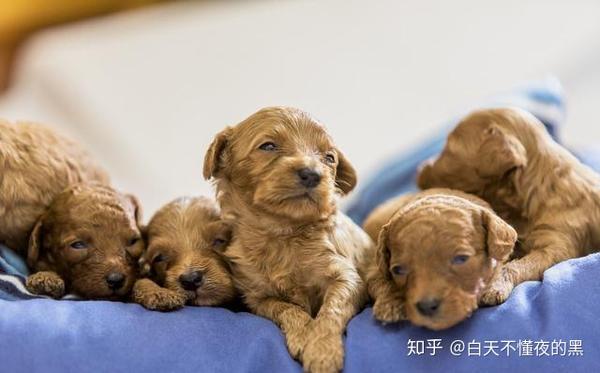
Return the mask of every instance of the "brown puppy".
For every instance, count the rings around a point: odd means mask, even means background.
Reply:
[[[356,184],[355,171],[342,153],[334,144],[322,125],[305,112],[293,108],[274,107],[261,110],[234,127],[227,128],[217,135],[206,154],[204,166],[204,178],[215,177],[218,196],[224,217],[234,225],[234,237],[225,254],[231,262],[235,280],[244,297],[245,302],[254,313],[272,320],[283,330],[291,355],[301,360],[306,370],[317,372],[339,371],[343,365],[343,335],[347,322],[359,310],[366,298],[366,286],[361,276],[367,260],[373,253],[374,245],[367,235],[347,217],[338,211],[336,201],[339,196],[349,193]]]
[[[28,277],[26,285],[31,292],[59,298],[67,292],[89,299],[122,299],[128,295],[137,275],[137,261],[143,250],[144,245],[139,227],[141,223],[141,213],[137,200],[131,196],[121,194],[108,186],[77,184],[68,188],[57,196],[36,224],[30,239],[27,260],[30,267],[36,272]]]
[[[374,301],[373,311],[375,318],[385,323],[400,321],[406,317],[414,324],[436,330],[448,328],[467,318],[475,310],[493,275],[508,258],[512,251],[517,238],[517,232],[494,213],[486,202],[472,195],[448,189],[432,189],[415,194],[403,196],[390,200],[373,211],[366,220],[364,226],[369,236],[378,241],[376,259],[369,272],[369,292]]]
[[[13,124],[0,119],[0,242],[25,256],[27,249],[29,236],[36,222],[57,195],[70,185],[79,182],[96,182],[107,184],[109,179],[106,173],[95,163],[84,149],[76,143],[59,135],[50,129],[37,124],[25,123]]]
[[[229,243],[231,236],[231,228],[221,220],[216,203],[205,197],[184,197],[171,202],[160,209],[151,220],[146,230],[147,249],[140,260],[142,273],[150,276],[150,279],[141,279],[136,282],[133,292],[133,299],[148,309],[166,311],[182,307],[186,304],[201,306],[213,306],[226,304],[234,300],[236,293],[232,278],[227,264],[222,257],[222,252]]]
[[[524,281],[541,279],[544,271],[553,265],[564,260],[585,255],[600,246],[600,177],[589,168],[583,165],[565,149],[552,140],[541,123],[533,115],[518,109],[504,108],[476,111],[462,120],[449,136],[445,147],[439,158],[426,164],[419,175],[419,184],[422,188],[447,187],[474,193],[489,202],[496,212],[518,230],[520,241],[520,258],[510,262],[495,277],[492,288],[485,300],[489,304],[499,304],[508,297],[514,286]]]

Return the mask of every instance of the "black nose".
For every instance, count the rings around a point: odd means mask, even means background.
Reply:
[[[189,290],[196,290],[202,283],[203,275],[201,271],[191,271],[183,274],[179,276],[179,281],[184,289]]]
[[[299,170],[298,170],[297,174],[300,180],[300,184],[308,188],[312,188],[316,187],[319,183],[321,179],[321,175],[314,170],[309,168],[304,168]]]
[[[124,285],[125,281],[126,278],[124,274],[119,272],[112,272],[107,275],[105,279],[110,289],[115,290],[119,289]]]
[[[436,314],[439,308],[441,302],[439,299],[431,298],[427,298],[425,299],[420,300],[422,301],[417,302],[416,307],[421,314],[428,317],[432,316]]]

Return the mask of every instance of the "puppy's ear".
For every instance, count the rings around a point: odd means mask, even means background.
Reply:
[[[343,195],[347,194],[353,190],[357,183],[357,179],[356,172],[353,167],[343,153],[338,149],[337,151],[338,159],[338,163],[336,171],[336,178],[335,182],[337,187]]]
[[[217,177],[219,172],[224,166],[224,155],[230,139],[231,134],[233,130],[231,127],[228,127],[216,135],[209,147],[205,155],[203,169],[203,175],[206,180],[208,180],[212,177]]]
[[[516,137],[505,133],[497,125],[492,124],[484,131],[484,139],[479,149],[479,159],[477,162],[476,167],[479,174],[484,177],[499,177],[503,176],[509,171],[515,168],[525,166],[527,162],[526,151],[524,147]]]
[[[233,234],[233,228],[230,224],[223,221],[218,221],[209,224],[208,228],[209,234],[211,241],[210,243],[213,250],[218,253],[224,253],[229,245],[231,241]]]
[[[142,219],[143,219],[143,215],[141,205],[138,199],[134,195],[128,194],[125,196],[129,199],[132,204],[134,208],[134,216],[136,220],[137,224],[137,226],[141,228],[143,224]]]
[[[391,276],[389,272],[390,252],[387,244],[388,240],[389,223],[383,226],[379,234],[377,242],[376,255],[376,261],[379,273],[385,280],[390,281],[392,280]]]
[[[27,263],[29,267],[33,269],[38,261],[40,255],[41,247],[43,244],[43,239],[42,235],[43,229],[43,223],[44,217],[40,217],[36,223],[30,235],[29,240],[27,254]]]
[[[432,158],[425,161],[420,165],[418,169],[417,180],[417,184],[419,188],[423,190],[432,187],[433,183],[433,169],[434,159]]]
[[[491,257],[501,262],[506,261],[510,255],[512,253],[518,237],[516,230],[494,213],[486,209],[482,209],[482,219],[483,225],[486,231],[486,242],[488,254]]]

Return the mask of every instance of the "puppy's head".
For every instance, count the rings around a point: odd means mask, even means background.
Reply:
[[[500,183],[527,165],[527,150],[522,142],[525,133],[529,134],[543,132],[543,125],[531,115],[521,110],[504,108],[482,110],[474,112],[461,121],[448,137],[445,147],[437,159],[428,161],[422,165],[418,177],[419,188],[447,187],[481,195],[483,190],[489,185]]]
[[[379,270],[394,286],[404,290],[407,317],[414,324],[437,330],[448,328],[468,317],[476,307],[481,293],[490,279],[497,262],[506,260],[512,251],[517,236],[515,230],[489,210],[458,197],[439,195],[431,195],[415,201],[401,209],[379,233],[377,259]]]
[[[144,246],[140,231],[141,215],[139,204],[133,196],[122,194],[107,186],[79,184],[68,188],[56,197],[46,212],[38,221],[31,234],[28,251],[28,265],[38,270],[49,270],[57,272],[65,281],[69,291],[89,299],[120,299],[128,295],[137,275],[137,261],[143,250]]]
[[[177,199],[161,208],[150,221],[146,231],[147,249],[140,260],[142,271],[161,286],[186,295],[189,305],[210,306],[223,304],[233,300],[236,294],[229,269],[221,254],[227,246],[231,237],[230,226],[220,220],[219,213],[215,203],[207,198],[198,197]]]
[[[308,114],[297,109],[281,107],[272,107],[261,110],[234,127],[227,128],[216,136],[205,156],[204,175],[205,179],[216,178],[219,190],[225,189],[239,196],[249,206],[267,213],[296,221],[310,221],[327,217],[335,211],[335,194],[345,194],[350,192],[356,184],[356,175],[354,169],[342,153],[334,144],[322,125]]]

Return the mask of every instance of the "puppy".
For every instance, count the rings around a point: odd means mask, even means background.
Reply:
[[[414,324],[436,330],[448,328],[467,318],[475,310],[493,275],[510,256],[517,238],[517,232],[493,212],[487,203],[475,196],[448,189],[433,189],[412,195],[406,195],[390,200],[373,211],[364,223],[365,230],[377,243],[376,261],[371,265],[368,280],[369,293],[374,301],[373,311],[375,318],[385,323],[394,322],[407,318]]]
[[[445,148],[438,158],[424,165],[417,180],[421,188],[448,187],[476,194],[489,202],[496,212],[519,231],[519,258],[508,263],[495,277],[491,286],[492,290],[484,300],[487,304],[496,304],[504,302],[514,287],[524,281],[541,279],[544,271],[554,264],[568,259],[585,255],[600,246],[600,213],[599,176],[581,163],[565,149],[553,141],[540,122],[532,115],[519,109],[501,108],[474,112],[461,121],[449,136]]]
[[[122,194],[109,187],[98,185],[75,184],[58,195],[35,225],[30,238],[27,259],[29,265],[35,273],[27,277],[26,286],[31,292],[61,298],[66,292],[75,294],[84,298],[118,300],[127,297],[137,276],[137,261],[144,248],[140,230],[141,218],[141,210],[137,201],[133,196]]]
[[[356,183],[355,171],[344,155],[334,144],[322,125],[308,114],[297,109],[282,107],[271,107],[260,110],[236,126],[227,128],[217,135],[205,156],[204,177],[215,179],[218,198],[224,217],[234,225],[233,239],[225,254],[232,265],[235,281],[251,311],[275,322],[283,330],[291,356],[301,359],[306,370],[316,372],[338,372],[343,366],[343,335],[347,322],[360,309],[368,295],[363,277],[367,260],[373,253],[374,245],[367,235],[347,217],[338,211],[336,200],[351,191]]]
[[[220,219],[220,213],[215,202],[207,198],[201,197],[190,198],[186,197],[175,200],[161,208],[151,220],[146,230],[147,249],[140,260],[143,275],[149,275],[151,279],[141,279],[136,282],[133,292],[133,300],[151,310],[167,311],[182,307],[186,304],[201,306],[215,306],[232,302],[237,295],[228,266],[221,254],[231,239],[231,228]]]
[[[108,185],[109,179],[105,171],[98,166],[80,145],[43,126],[30,123],[11,123],[0,119],[0,242],[21,254],[26,255],[29,236],[36,222],[57,195],[70,185],[79,182],[96,182]]]

